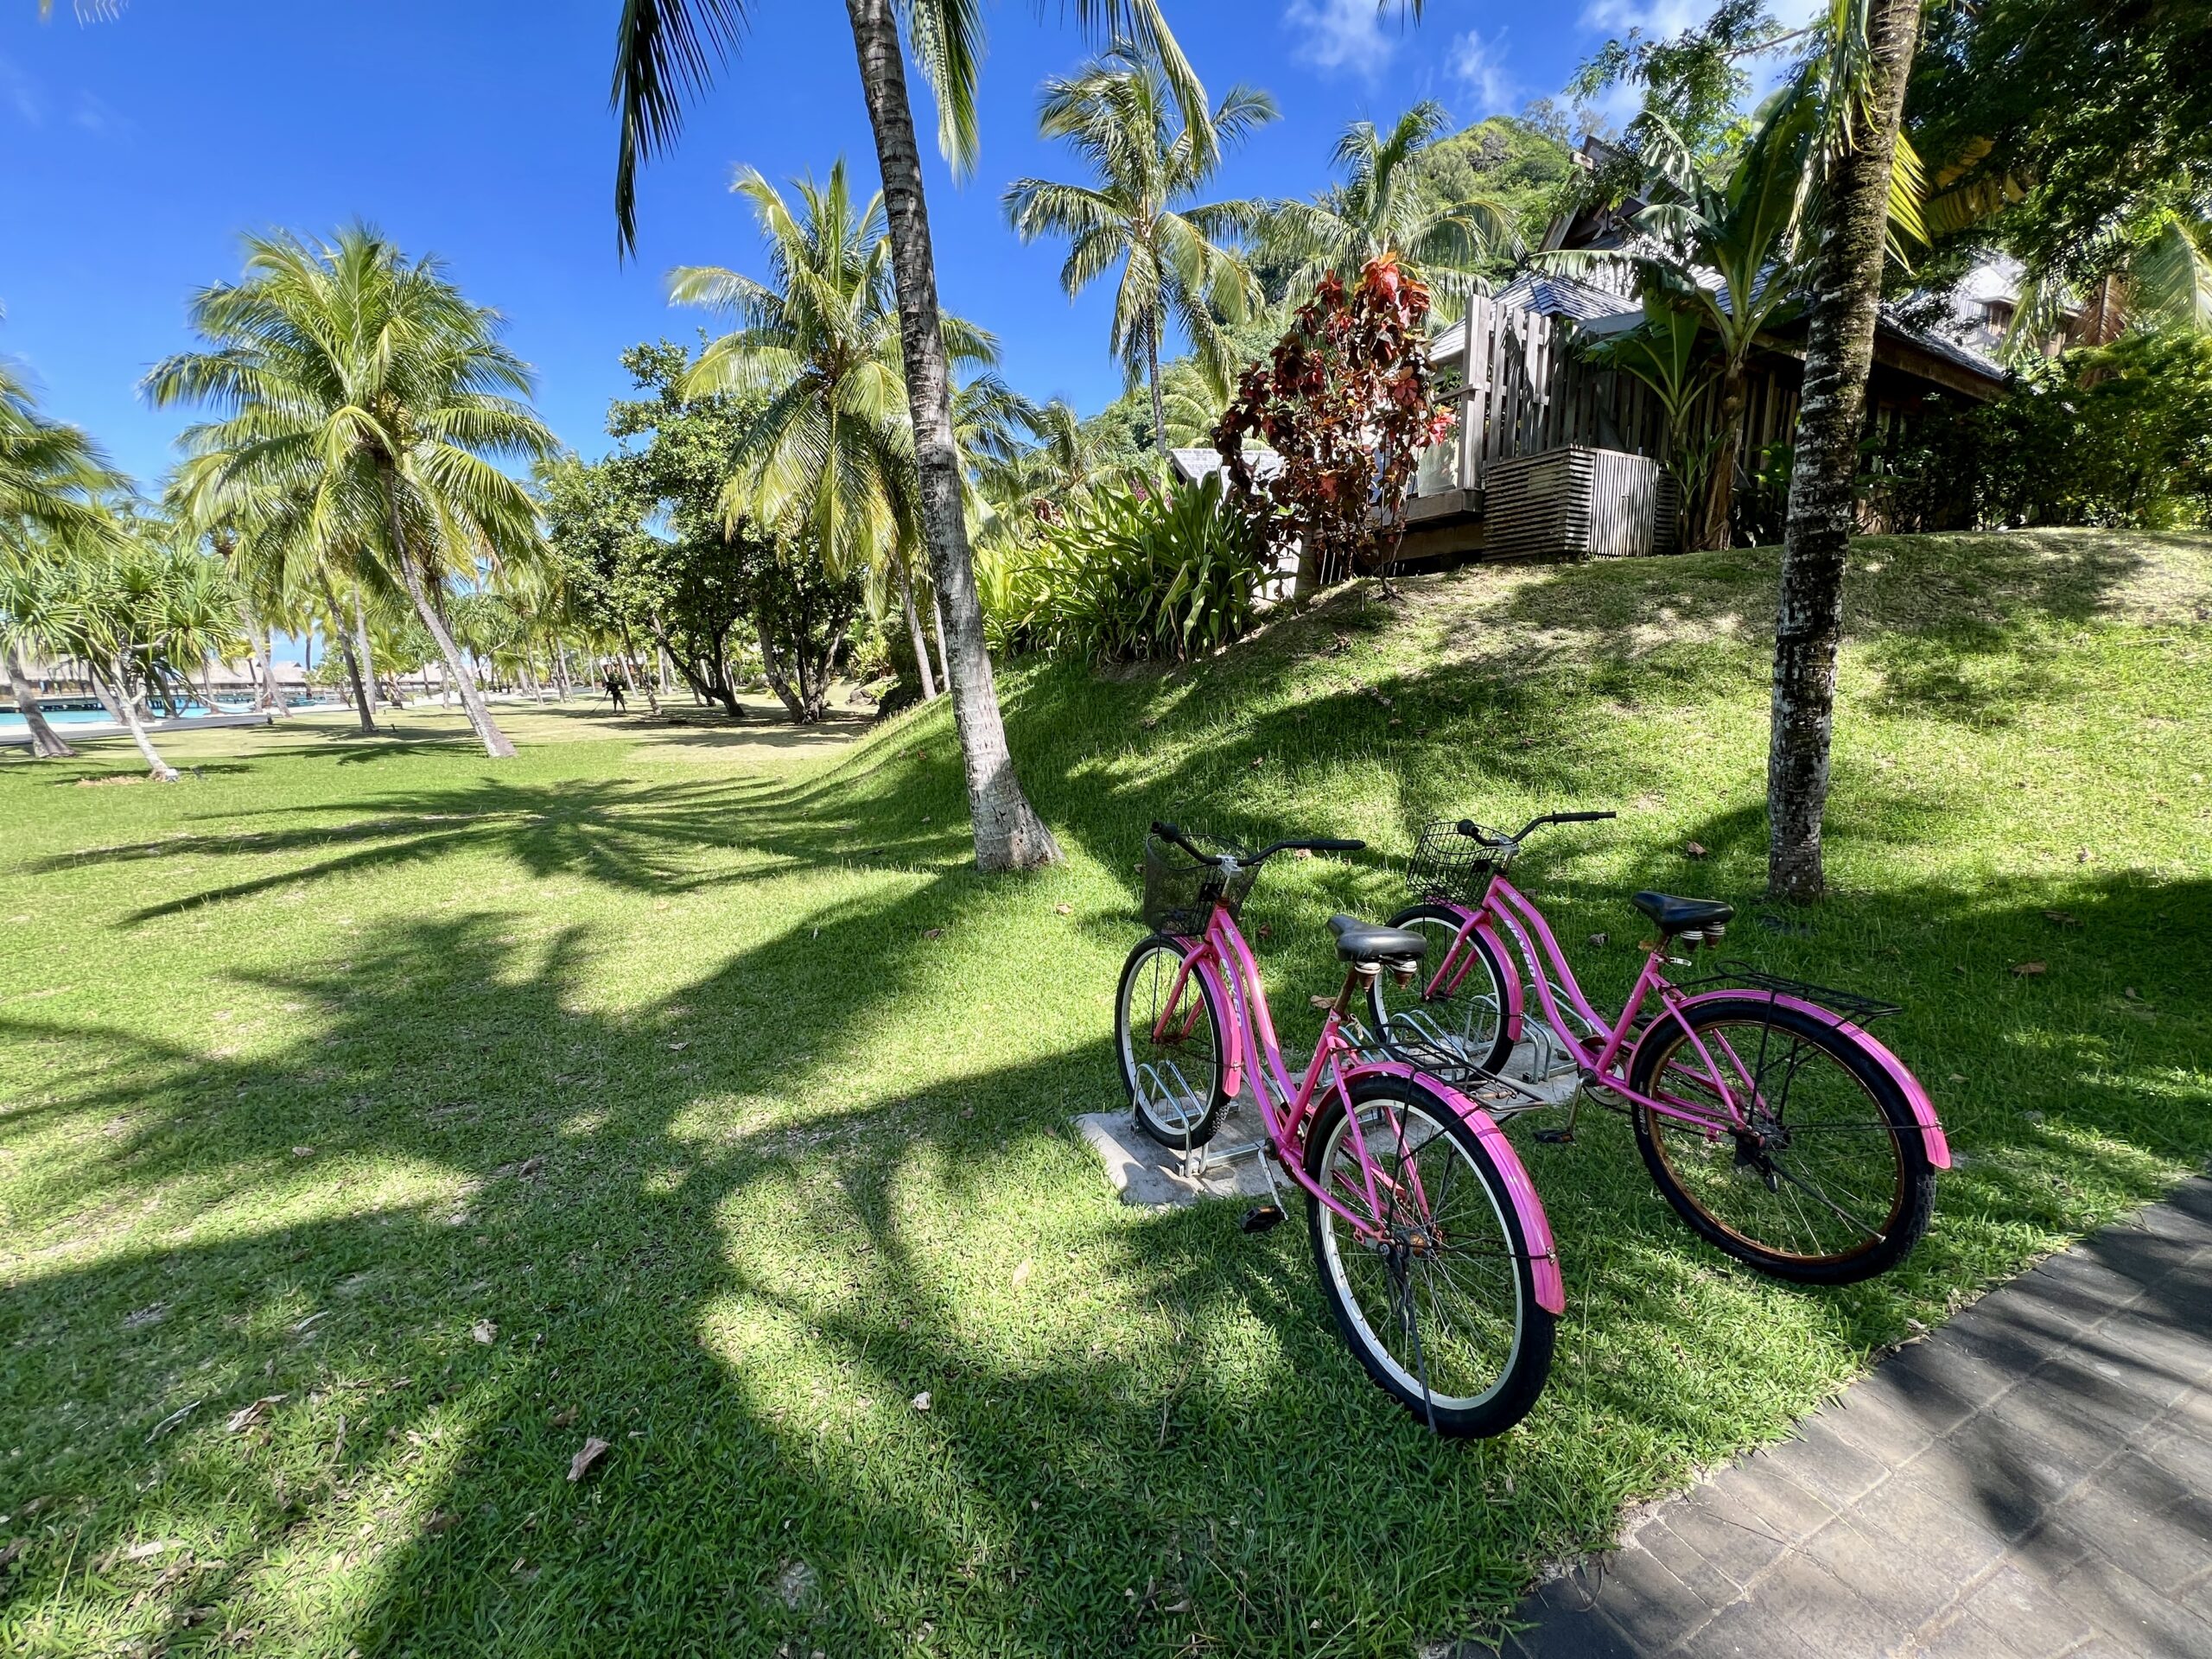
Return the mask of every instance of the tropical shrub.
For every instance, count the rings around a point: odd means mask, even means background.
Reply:
[[[1375,564],[1402,532],[1404,504],[1422,451],[1448,434],[1455,416],[1433,394],[1424,329],[1430,308],[1429,291],[1387,255],[1368,263],[1356,285],[1326,276],[1265,363],[1249,367],[1214,435],[1236,502],[1261,526],[1269,553],[1298,550],[1300,591]],[[1243,446],[1247,437],[1259,438],[1280,457],[1280,467],[1262,479]]]
[[[2159,529],[2212,523],[2212,337],[2178,331],[2132,333],[2105,346],[2069,352],[2059,360],[2023,365],[2012,393],[1994,403],[1922,422],[1906,442],[1874,459],[1861,486],[1887,528],[1904,530],[2056,525]]]
[[[1262,537],[1252,520],[1227,499],[1217,476],[1196,484],[1173,486],[1140,478],[1098,486],[1031,543],[1004,550],[984,582],[988,626],[997,648],[1083,657],[1102,664],[1185,658],[1236,639],[1252,626],[1258,588],[1269,569]]]

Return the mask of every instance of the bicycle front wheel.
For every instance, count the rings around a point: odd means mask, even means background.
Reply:
[[[1639,1093],[1696,1112],[1705,1122],[1690,1122],[1637,1105],[1631,1113],[1637,1145],[1655,1183],[1693,1230],[1732,1256],[1771,1275],[1802,1283],[1844,1284],[1874,1276],[1901,1261],[1925,1231],[1932,1206],[1934,1175],[1920,1128],[1901,1087],[1849,1034],[1817,1015],[1754,995],[1714,1001],[1656,1024],[1637,1046],[1628,1080]],[[1713,1127],[1728,1122],[1723,1088],[1748,1121],[1742,1129]]]
[[[1352,1084],[1351,1112],[1338,1096],[1328,1100],[1308,1130],[1306,1171],[1319,1186],[1375,1229],[1371,1238],[1309,1192],[1308,1213],[1317,1268],[1340,1333],[1374,1382],[1414,1415],[1448,1437],[1477,1437],[1500,1434],[1528,1414],[1548,1378],[1554,1339],[1554,1317],[1537,1303],[1529,1249],[1498,1167],[1471,1128],[1433,1093],[1407,1078],[1365,1077]]]
[[[1139,1129],[1162,1146],[1186,1149],[1212,1139],[1227,1096],[1227,1017],[1200,975],[1185,970],[1185,944],[1168,935],[1153,934],[1136,945],[1124,965],[1116,1001],[1116,1047]]]

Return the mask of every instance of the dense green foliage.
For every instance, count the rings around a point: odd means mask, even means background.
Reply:
[[[1885,459],[1905,510],[1892,516],[1904,524],[1953,522],[1989,525],[2092,525],[2160,529],[2212,523],[2212,338],[2183,331],[2127,334],[2107,347],[2078,349],[2023,377],[2007,398],[1929,423],[1913,449]]]
[[[1565,130],[1548,130],[1524,119],[1495,115],[1430,144],[1415,160],[1411,174],[1421,188],[1446,201],[1489,200],[1499,205],[1521,242],[1531,247],[1539,246],[1554,215],[1561,209],[1578,174],[1567,144]]]
[[[1251,521],[1224,499],[1219,478],[1211,474],[1198,484],[1168,486],[1139,479],[1098,486],[1022,547],[994,562],[985,590],[986,613],[997,646],[1109,663],[1184,659],[1240,638],[1253,624],[1256,591],[1268,571],[1261,538]]]

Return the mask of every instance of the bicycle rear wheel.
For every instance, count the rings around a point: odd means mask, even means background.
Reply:
[[[1403,1044],[1417,1068],[1450,1071],[1453,1061],[1493,1075],[1503,1066],[1514,1046],[1507,1028],[1506,968],[1481,934],[1470,934],[1461,957],[1450,969],[1456,982],[1431,998],[1429,986],[1445,969],[1446,956],[1464,922],[1464,913],[1451,906],[1433,902],[1413,906],[1391,918],[1388,925],[1421,933],[1432,944],[1411,982],[1401,988],[1390,974],[1376,974],[1369,988],[1370,1012],[1377,1032]]]
[[[1370,1077],[1351,1084],[1352,1111],[1334,1096],[1323,1107],[1307,1133],[1306,1172],[1321,1188],[1381,1230],[1371,1240],[1309,1192],[1308,1214],[1317,1269],[1340,1333],[1375,1382],[1416,1417],[1448,1437],[1480,1437],[1503,1433],[1529,1411],[1548,1380],[1554,1340],[1554,1317],[1537,1303],[1529,1246],[1497,1167],[1473,1131],[1434,1094],[1408,1078]],[[1376,1179],[1372,1202],[1357,1151],[1363,1141]]]
[[[1116,997],[1116,1046],[1138,1128],[1161,1145],[1186,1149],[1212,1139],[1227,1096],[1227,1011],[1219,1008],[1205,979],[1184,969],[1186,943],[1169,935],[1153,934],[1138,944],[1126,962]]]
[[[1684,1016],[1658,1020],[1637,1048],[1628,1081],[1638,1092],[1725,1120],[1720,1084],[1749,1116],[1748,1129],[1720,1132],[1637,1106],[1631,1115],[1639,1150],[1655,1182],[1690,1229],[1728,1255],[1773,1276],[1803,1283],[1844,1284],[1877,1275],[1903,1259],[1925,1231],[1932,1206],[1934,1174],[1921,1130],[1900,1085],[1843,1030],[1813,1014],[1750,995],[1700,1004]]]

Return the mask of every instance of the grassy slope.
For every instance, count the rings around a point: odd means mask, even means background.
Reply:
[[[1386,1406],[1326,1332],[1300,1226],[1247,1240],[1229,1206],[1152,1217],[1116,1205],[1066,1120],[1117,1099],[1107,1035],[1141,823],[1165,810],[1224,832],[1344,831],[1400,852],[1426,817],[1617,805],[1619,824],[1553,832],[1521,872],[1550,906],[1599,991],[1632,971],[1631,885],[1753,899],[1761,878],[1768,552],[1426,580],[1395,605],[1355,593],[1192,672],[1103,684],[1067,669],[1008,677],[1022,769],[1072,856],[1041,878],[985,882],[966,872],[957,755],[941,709],[846,747],[525,715],[522,759],[493,767],[440,727],[395,745],[321,734],[191,739],[203,776],[175,790],[70,786],[130,763],[111,746],[73,765],[0,769],[0,1538],[28,1541],[0,1581],[0,1644],[16,1650],[486,1653],[1398,1653],[1500,1612],[1542,1557],[1605,1538],[1621,1504],[1774,1433],[1905,1332],[2212,1153],[2212,898],[2203,859],[2212,818],[2212,551],[2203,541],[2077,535],[1865,544],[1856,569],[1830,857],[1839,895],[1801,932],[1738,928],[1743,955],[1909,1004],[1884,1035],[1929,1080],[1961,1155],[1923,1249],[1891,1278],[1841,1293],[1796,1293],[1734,1270],[1674,1224],[1614,1119],[1529,1158],[1562,1239],[1571,1301],[1550,1392],[1504,1440],[1446,1446]],[[1271,872],[1249,911],[1290,1036],[1311,1031],[1302,993],[1331,982],[1319,917],[1396,902],[1388,869],[1316,861]],[[587,1433],[613,1447],[587,1482],[563,1479]]]

